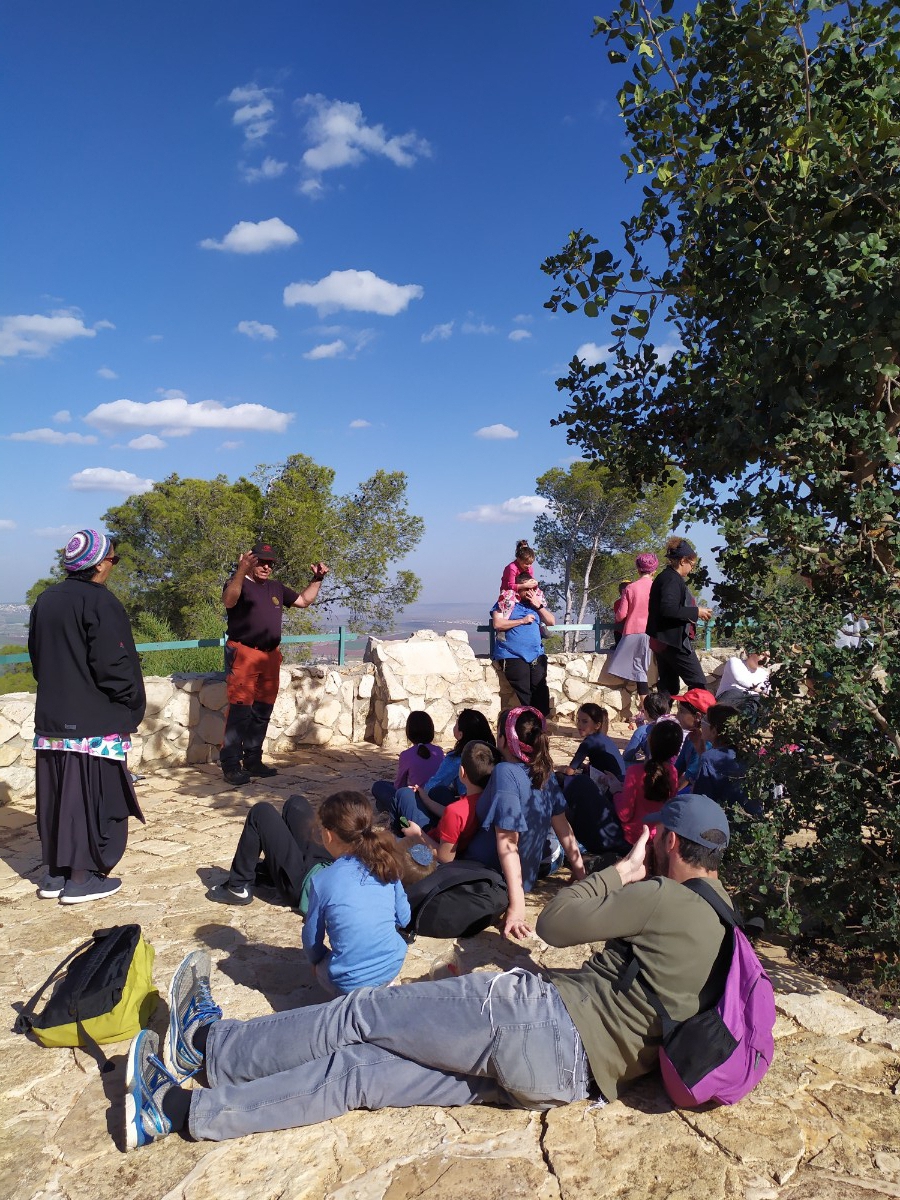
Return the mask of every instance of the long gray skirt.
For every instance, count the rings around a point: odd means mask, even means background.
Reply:
[[[125,762],[70,751],[36,750],[37,823],[44,863],[52,873],[68,875],[73,870],[86,870],[108,875],[120,860],[126,848],[128,816],[144,821]]]
[[[643,683],[647,682],[651,656],[649,637],[645,634],[629,634],[623,636],[607,658],[606,672],[622,679]]]

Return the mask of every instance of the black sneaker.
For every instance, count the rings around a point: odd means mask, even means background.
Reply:
[[[253,896],[251,890],[246,884],[236,887],[231,885],[227,880],[210,888],[206,893],[206,898],[211,901],[231,905],[242,906],[252,904]]]
[[[249,763],[245,761],[244,766],[244,771],[254,778],[266,778],[278,775],[278,771],[276,768],[259,763]]]
[[[56,876],[47,870],[44,875],[38,887],[37,896],[43,899],[58,899],[62,892],[67,881],[64,875]]]
[[[234,786],[240,786],[250,782],[252,776],[245,770],[239,767],[229,769],[223,769],[223,775],[225,782]]]
[[[121,888],[121,879],[108,877],[93,873],[88,880],[82,883],[75,883],[70,879],[66,881],[59,898],[59,904],[70,905],[89,902],[105,898],[114,894]]]

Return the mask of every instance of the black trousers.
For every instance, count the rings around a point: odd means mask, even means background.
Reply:
[[[273,706],[256,700],[252,705],[229,704],[223,741],[219,757],[222,768],[227,771],[239,769],[241,764],[258,766],[261,762],[263,746]]]
[[[680,647],[667,647],[663,653],[655,653],[658,675],[657,687],[673,696],[679,694],[679,680],[683,680],[687,691],[692,688],[708,689],[707,680],[689,638],[685,637],[684,641]]]
[[[248,812],[231,867],[229,883],[235,886],[253,885],[259,860],[263,856],[273,882],[285,900],[293,907],[298,906],[304,880],[310,869],[318,863],[331,863],[333,858],[317,838],[315,814],[309,801],[301,795],[293,795],[287,800],[281,813],[272,805],[266,802],[257,803]]]
[[[532,706],[545,716],[549,715],[550,707],[549,690],[546,683],[547,669],[547,655],[541,655],[531,664],[522,659],[512,658],[498,660],[507,679],[522,705]]]
[[[611,851],[623,854],[630,849],[625,841],[621,826],[609,793],[601,790],[588,775],[583,774],[564,778],[564,793],[567,805],[567,817],[579,843],[592,853],[599,854]]]

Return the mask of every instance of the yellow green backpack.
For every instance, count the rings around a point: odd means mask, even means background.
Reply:
[[[97,1044],[129,1040],[145,1027],[158,1001],[158,994],[152,985],[153,947],[143,939],[139,924],[129,924],[94,931],[91,941],[83,944],[64,959],[20,1011],[13,1030],[18,1033],[30,1033],[42,1044],[49,1047],[83,1047],[89,1051],[104,1071],[112,1067]],[[44,991],[55,981],[55,987],[41,1013],[34,1013]]]

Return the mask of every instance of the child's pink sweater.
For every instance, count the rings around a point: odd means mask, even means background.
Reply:
[[[614,798],[614,805],[622,827],[625,839],[630,845],[634,845],[640,836],[648,814],[658,812],[664,803],[658,801],[648,802],[644,794],[645,763],[638,763],[627,767],[623,788]],[[668,766],[670,798],[674,797],[678,789],[678,776],[673,763],[669,761]]]
[[[534,578],[533,564],[523,568],[514,560],[503,570],[500,588],[501,593],[506,590],[515,589],[517,577],[520,573],[525,572]]]

